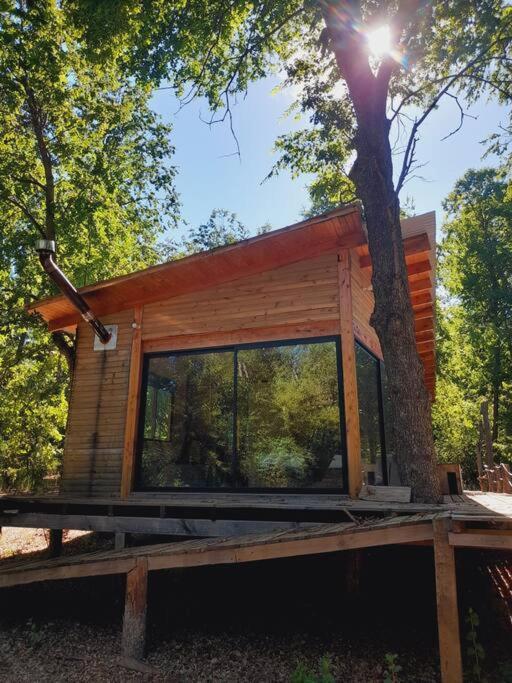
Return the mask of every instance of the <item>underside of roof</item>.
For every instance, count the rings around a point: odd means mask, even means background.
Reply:
[[[107,280],[79,289],[96,315],[100,316],[114,313],[131,308],[135,305],[148,303],[201,290],[323,254],[341,248],[356,248],[362,268],[371,269],[371,259],[368,252],[367,239],[359,204],[343,207],[311,219],[230,245],[148,268],[131,274]],[[411,295],[415,318],[417,345],[424,365],[427,385],[433,391],[435,371],[434,337],[435,213],[431,212],[402,221],[402,228]],[[59,295],[36,302],[28,307],[29,312],[40,314],[52,331],[74,327],[80,320],[79,314],[65,297]]]

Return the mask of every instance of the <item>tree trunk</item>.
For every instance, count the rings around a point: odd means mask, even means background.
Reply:
[[[493,386],[492,390],[493,394],[492,401],[493,406],[492,413],[492,440],[494,444],[498,441],[499,431],[499,414],[500,402],[501,380],[502,373],[501,370],[501,350],[498,344],[494,347],[493,372]]]
[[[493,443],[491,430],[489,416],[489,405],[488,401],[484,399],[481,403],[480,410],[482,418],[482,424],[483,440],[485,453],[486,465],[490,468],[494,468],[494,462]]]
[[[411,486],[413,500],[417,502],[437,502],[440,498],[440,486],[435,466],[435,453],[432,428],[430,399],[425,385],[423,367],[416,348],[414,318],[410,295],[400,221],[400,210],[398,196],[394,186],[391,148],[389,140],[390,123],[386,114],[389,80],[396,65],[391,59],[383,63],[375,75],[369,66],[366,40],[353,27],[353,22],[340,21],[337,3],[330,3],[322,9],[340,73],[346,84],[355,113],[357,125],[354,144],[357,155],[350,176],[363,203],[368,233],[369,249],[372,261],[372,281],[375,304],[371,322],[379,338],[387,371],[396,447],[396,458],[402,485]],[[357,24],[358,3],[352,2],[351,9]]]
[[[369,249],[373,263],[372,278],[375,306],[371,321],[380,341],[387,373],[396,447],[395,453],[402,485],[411,485],[414,501],[436,502],[440,495],[435,463],[435,452],[432,432],[430,399],[424,381],[424,370],[416,348],[414,319],[410,296],[400,223],[399,202],[392,184],[391,153],[387,133],[375,134],[382,125],[376,121],[372,131],[359,129],[356,142],[357,156],[351,175],[364,206],[368,233]]]

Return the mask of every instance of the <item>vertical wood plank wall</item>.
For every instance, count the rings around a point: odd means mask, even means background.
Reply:
[[[86,323],[79,325],[76,372],[73,384],[65,448],[62,492],[80,495],[103,496],[127,495],[131,488],[139,396],[140,362],[144,351],[211,346],[248,341],[309,337],[340,334],[340,296],[338,255],[333,252],[203,291],[171,298],[139,308],[134,321],[142,326],[133,328],[134,309],[105,317],[105,322],[119,324],[117,349],[113,351],[93,351],[93,335]],[[365,291],[364,273],[358,273],[358,263],[355,256],[349,276],[352,282],[354,326],[357,336],[359,329],[371,341],[372,330],[367,323],[373,306],[371,292]],[[352,443],[353,472],[352,491],[356,491],[360,475],[354,468],[359,456],[353,409],[350,427]],[[347,321],[344,344],[354,346]],[[346,405],[354,398],[345,396]]]
[[[129,310],[103,317],[105,324],[118,324],[117,349],[110,351],[93,351],[94,334],[86,323],[79,323],[78,330],[75,371],[70,399],[69,412],[65,442],[61,491],[67,494],[94,496],[118,494],[120,486],[128,387],[133,311]]]

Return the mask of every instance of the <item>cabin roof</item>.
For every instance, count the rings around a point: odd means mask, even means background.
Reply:
[[[201,290],[320,255],[341,248],[355,248],[360,260],[361,267],[371,269],[366,233],[359,204],[352,204],[277,230],[271,231],[236,243],[147,268],[130,274],[106,280],[80,288],[80,293],[84,296],[96,315],[101,316],[132,308],[136,304],[144,304]],[[428,385],[433,386],[434,358],[434,281],[435,259],[435,212],[431,212],[401,221],[416,323],[418,348],[425,366]],[[66,297],[59,295],[38,301],[28,306],[29,311],[41,315],[51,331],[74,327],[81,318]]]

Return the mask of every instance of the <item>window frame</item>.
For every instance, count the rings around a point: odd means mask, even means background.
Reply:
[[[376,374],[379,422],[379,431],[381,451],[382,471],[382,476],[383,480],[382,484],[375,484],[379,486],[389,486],[389,476],[387,462],[387,456],[384,418],[384,402],[382,382],[382,367],[384,367],[384,361],[376,355],[373,351],[357,338],[355,338],[355,345],[357,345],[371,357],[375,362]],[[357,358],[356,360],[356,374],[357,372]],[[362,462],[361,467],[362,470]]]
[[[234,344],[219,346],[151,352],[143,354],[140,390],[139,396],[135,460],[134,492],[180,492],[203,493],[235,493],[298,494],[331,494],[335,493],[348,494],[348,457],[346,439],[346,433],[341,339],[338,334],[328,336],[312,337]],[[336,355],[338,390],[338,406],[340,430],[340,443],[342,462],[342,480],[339,488],[310,487],[306,488],[266,487],[238,488],[232,487],[150,487],[141,485],[142,452],[144,439],[144,423],[150,358],[158,357],[203,355],[211,353],[233,352],[233,400],[232,417],[233,421],[231,454],[233,466],[238,464],[237,435],[237,412],[238,350],[260,349],[305,344],[316,344],[334,342]]]

